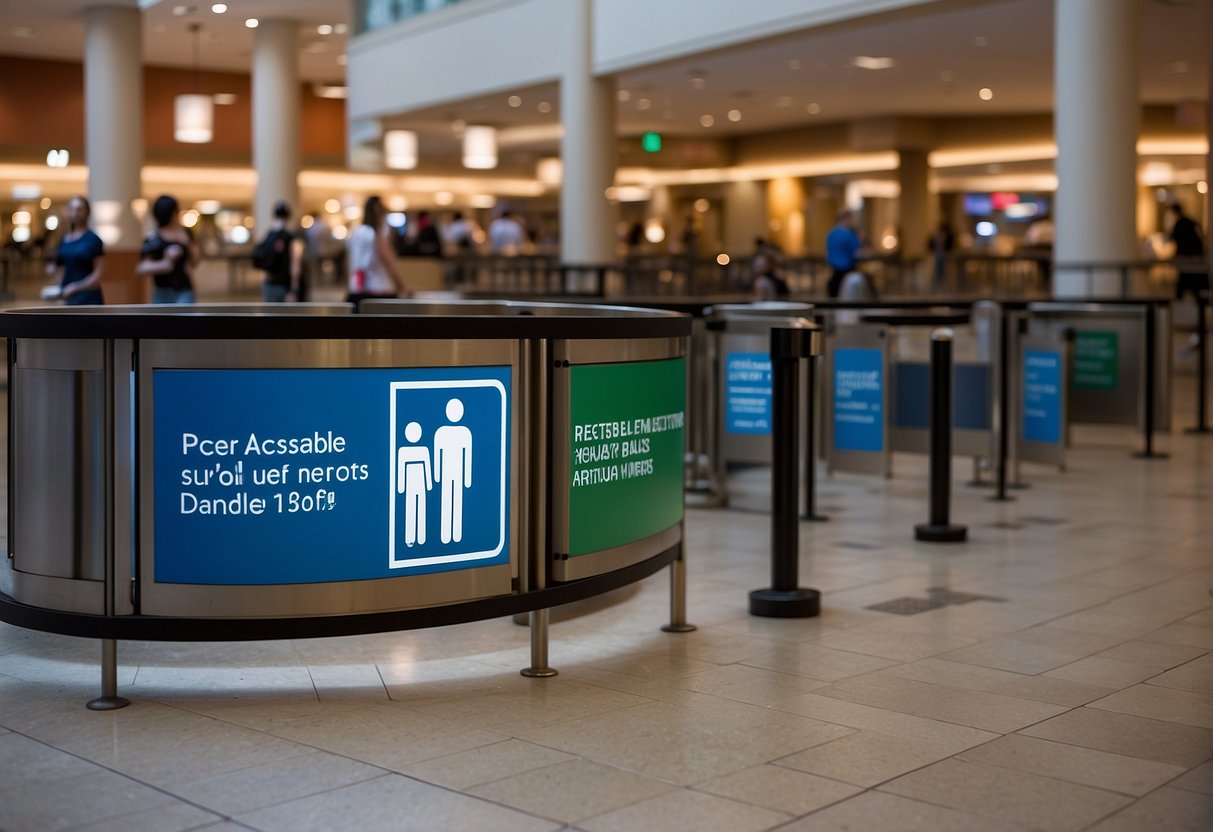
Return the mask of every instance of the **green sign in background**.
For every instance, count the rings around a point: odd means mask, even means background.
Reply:
[[[1115,390],[1118,385],[1118,333],[1113,331],[1078,331],[1075,335],[1075,350],[1073,378],[1071,388],[1078,390]]]
[[[651,536],[678,523],[683,515],[683,469],[686,389],[685,358],[659,361],[572,366],[570,384],[569,556],[578,556],[623,545]]]

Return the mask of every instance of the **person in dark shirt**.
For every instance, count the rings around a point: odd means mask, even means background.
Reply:
[[[272,252],[267,265],[271,267],[264,270],[263,298],[268,303],[302,300],[302,278],[303,244],[286,226],[291,214],[290,206],[284,201],[278,201],[273,208],[273,221],[267,234],[258,248],[265,246]]]
[[[758,254],[752,259],[751,270],[753,275],[752,288],[753,295],[756,300],[766,300],[785,299],[790,296],[790,289],[786,281],[778,275],[773,258],[766,254]]]
[[[1179,271],[1175,294],[1176,300],[1182,300],[1185,294],[1191,293],[1196,300],[1199,292],[1207,292],[1210,287],[1208,272],[1203,267],[1205,248],[1203,236],[1199,227],[1192,219],[1186,216],[1180,203],[1171,203],[1167,209],[1172,223],[1169,236],[1175,245],[1175,257]],[[1185,266],[1190,270],[1184,271]]]
[[[146,238],[141,251],[140,261],[136,269],[136,274],[153,276],[154,286],[151,300],[152,304],[189,304],[195,302],[195,294],[191,278],[191,271],[198,259],[197,249],[189,233],[180,223],[179,204],[173,196],[162,195],[153,203],[152,212],[158,228]]]
[[[55,255],[48,269],[52,276],[57,272],[60,277],[60,296],[67,305],[95,305],[104,303],[101,285],[105,262],[104,245],[99,236],[87,227],[91,212],[88,200],[82,196],[74,196],[67,203],[65,219],[67,226]]]

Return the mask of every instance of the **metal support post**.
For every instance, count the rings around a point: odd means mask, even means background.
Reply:
[[[798,328],[772,328],[771,333],[772,389],[772,517],[771,588],[753,590],[749,596],[749,610],[752,615],[768,617],[811,617],[820,614],[820,594],[817,590],[798,587],[799,552],[798,491],[799,397],[798,392],[799,360],[820,351],[813,348],[816,329]],[[811,431],[813,419],[811,413],[808,418]]]
[[[992,501],[1011,501],[1015,498],[1007,494],[1007,482],[1010,432],[1011,434],[1010,383],[1011,360],[1010,355],[1010,322],[1007,310],[1003,307],[999,316],[999,395],[996,473],[996,493],[987,498]]]
[[[805,406],[807,415],[804,463],[805,467],[804,482],[805,493],[803,514],[800,519],[815,522],[829,521],[829,517],[818,513],[816,499],[816,447],[815,443],[816,407],[816,372],[817,356],[807,358]]]
[[[685,519],[681,525],[681,537],[679,555],[670,565],[670,622],[660,628],[664,631],[672,633],[685,633],[695,631],[698,627],[687,622],[686,581],[686,569],[685,556],[686,548],[685,525]]]
[[[1208,326],[1206,318],[1209,305],[1209,291],[1200,291],[1196,293],[1197,315],[1197,346],[1198,350],[1197,367],[1197,394],[1196,425],[1184,432],[1191,434],[1208,433],[1212,430],[1207,422],[1207,411],[1208,349],[1207,338]]]
[[[86,705],[87,709],[100,711],[120,709],[127,706],[131,703],[127,699],[117,695],[117,642],[113,639],[102,639],[101,644],[102,651],[101,668],[101,696],[90,701]]]
[[[533,534],[530,540],[530,550],[523,555],[532,558],[533,571],[531,585],[535,590],[545,589],[548,575],[549,536],[541,530],[547,529],[546,500],[541,497],[547,493],[547,479],[549,444],[549,394],[552,376],[552,367],[550,341],[538,340],[533,348],[530,379],[532,387],[530,401],[534,408],[529,443],[533,475],[530,490],[530,510]],[[541,609],[530,612],[531,665],[519,671],[522,676],[532,678],[547,678],[557,675],[557,671],[548,665],[549,609]]]
[[[915,526],[916,540],[931,542],[963,542],[967,536],[967,527],[949,523],[951,481],[952,381],[952,351],[953,331],[946,328],[938,328],[931,333],[931,366],[929,419],[930,429],[930,494],[929,523]]]
[[[1157,352],[1156,312],[1153,304],[1147,303],[1145,307],[1145,346],[1144,399],[1144,422],[1145,446],[1143,451],[1134,454],[1135,458],[1152,459],[1167,458],[1167,453],[1154,452],[1153,443],[1155,428],[1155,400],[1157,388],[1156,372]]]

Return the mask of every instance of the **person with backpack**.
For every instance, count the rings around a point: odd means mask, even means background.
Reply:
[[[196,300],[191,274],[200,258],[191,234],[181,223],[178,201],[170,195],[162,195],[155,200],[151,210],[157,227],[144,241],[136,271],[138,275],[152,276],[154,284],[151,299],[152,304],[192,304]]]
[[[274,218],[269,230],[253,250],[253,266],[265,272],[263,296],[266,303],[276,303],[301,300],[302,242],[286,227],[291,214],[290,207],[284,200],[275,204],[273,211]]]

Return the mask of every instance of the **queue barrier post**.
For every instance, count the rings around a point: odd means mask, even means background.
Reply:
[[[1156,309],[1152,303],[1148,303],[1144,306],[1145,324],[1145,332],[1144,405],[1144,449],[1133,454],[1134,458],[1149,459],[1166,459],[1168,454],[1154,451],[1153,443],[1155,428],[1157,384],[1157,330]]]
[[[930,394],[929,417],[930,433],[930,475],[929,522],[915,526],[915,539],[927,542],[964,542],[967,536],[967,527],[949,523],[951,480],[952,353],[953,331],[948,328],[938,328],[931,333]]]
[[[1197,318],[1197,390],[1196,425],[1184,432],[1191,434],[1209,433],[1213,431],[1207,423],[1208,346],[1207,341],[1208,329],[1207,316],[1209,305],[1209,291],[1196,292]]]
[[[772,365],[772,490],[771,587],[753,590],[749,595],[749,611],[751,615],[766,617],[797,618],[812,617],[820,614],[820,591],[799,586],[799,496],[798,492],[799,438],[799,362],[820,353],[817,327],[790,328],[776,327],[771,330],[770,353]],[[808,413],[809,431],[813,430],[813,415]]]

